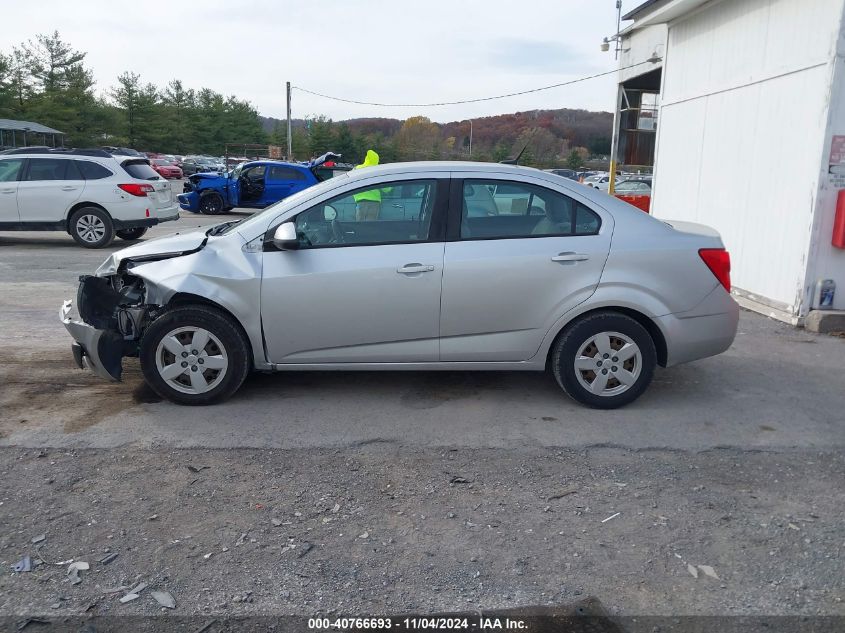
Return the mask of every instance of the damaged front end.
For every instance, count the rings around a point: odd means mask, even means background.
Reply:
[[[138,355],[141,335],[149,323],[157,317],[161,310],[160,306],[146,304],[146,288],[142,279],[125,272],[104,277],[87,275],[81,276],[76,302],[77,319],[72,318],[73,302],[69,300],[65,301],[60,310],[60,317],[64,325],[75,341],[72,346],[74,360],[80,368],[88,368],[100,377],[119,382],[122,374],[122,357]]]

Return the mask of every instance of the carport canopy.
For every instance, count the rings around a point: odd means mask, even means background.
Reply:
[[[35,122],[6,119],[0,119],[0,147],[17,147],[21,142],[24,146],[34,144],[28,142],[28,134],[34,134],[43,138],[43,143],[47,145],[47,136],[51,138],[51,145],[55,147],[58,136],[59,145],[63,145],[63,132]]]

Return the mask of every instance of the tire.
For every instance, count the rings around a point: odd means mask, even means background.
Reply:
[[[75,241],[83,247],[93,249],[106,247],[113,241],[115,234],[112,220],[108,213],[97,207],[84,207],[72,213],[68,225],[68,231]]]
[[[578,402],[597,409],[614,409],[633,402],[646,390],[652,379],[657,360],[655,344],[649,332],[637,321],[617,312],[606,311],[590,314],[569,325],[555,343],[551,361],[552,370],[558,383],[567,394]],[[614,354],[624,349],[623,354]],[[576,362],[581,366],[576,370]]]
[[[210,193],[201,196],[199,203],[199,210],[202,214],[209,215],[219,214],[223,212],[224,204],[222,197],[218,194],[214,193]]]
[[[147,232],[148,228],[146,227],[135,227],[116,231],[116,236],[124,240],[130,241],[139,239]]]
[[[239,389],[251,367],[251,353],[247,339],[233,319],[218,309],[202,305],[189,305],[175,308],[161,315],[148,327],[141,340],[139,357],[144,377],[152,389],[162,397],[183,405],[207,405],[225,401]],[[201,349],[192,347],[196,334],[205,332],[206,342]]]

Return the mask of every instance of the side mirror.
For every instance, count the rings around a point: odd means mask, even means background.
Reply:
[[[281,250],[297,250],[299,247],[299,241],[296,232],[296,228],[294,222],[286,222],[277,227],[274,233],[273,240],[274,245]]]
[[[333,206],[329,205],[325,205],[323,212],[324,216],[324,220],[330,222],[336,220],[337,216],[337,210]]]

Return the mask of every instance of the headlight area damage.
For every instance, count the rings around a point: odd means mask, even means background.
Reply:
[[[252,349],[263,349],[261,326],[257,307],[260,301],[261,261],[260,251],[246,245],[239,234],[219,235],[230,223],[224,223],[204,232],[177,234],[138,244],[113,253],[93,275],[82,275],[75,302],[65,301],[60,310],[61,321],[74,340],[71,348],[78,367],[89,369],[102,378],[120,382],[123,356],[144,357],[145,336],[155,322],[176,309],[200,304],[219,313],[239,331]],[[262,368],[269,366],[261,356],[257,362]]]
[[[160,306],[146,304],[147,291],[143,280],[130,274],[122,273],[107,277],[81,276],[76,304],[79,320],[71,319],[72,301],[65,301],[61,309],[61,320],[75,341],[72,345],[73,357],[80,368],[87,368],[103,378],[120,381],[122,373],[122,357],[127,356],[137,356],[142,332],[164,309]]]
[[[61,321],[75,341],[72,345],[73,356],[79,368],[87,368],[103,378],[119,382],[122,372],[122,357],[127,356],[138,356],[140,339],[147,326],[167,309],[159,288],[151,286],[150,282],[133,273],[134,267],[197,253],[204,248],[208,240],[207,235],[187,235],[163,238],[174,249],[157,253],[149,243],[143,243],[112,254],[94,274],[81,276],[75,305],[78,319],[72,318],[73,301],[65,301],[60,310]]]

